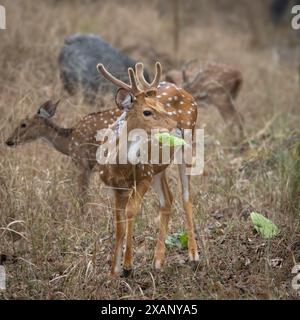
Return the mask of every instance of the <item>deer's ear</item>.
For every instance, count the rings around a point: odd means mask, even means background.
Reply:
[[[122,88],[121,88],[117,91],[115,99],[117,105],[119,109],[124,110],[128,110],[132,107],[134,99],[134,97],[131,93],[126,90]]]
[[[56,103],[54,103],[50,100],[48,101],[47,101],[38,109],[37,114],[39,117],[46,118],[50,118],[54,116],[58,105],[60,101],[59,99]]]

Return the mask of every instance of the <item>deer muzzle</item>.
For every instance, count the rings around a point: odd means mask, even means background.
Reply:
[[[7,146],[11,147],[16,145],[15,141],[14,141],[11,139],[7,139],[5,143],[6,143]]]

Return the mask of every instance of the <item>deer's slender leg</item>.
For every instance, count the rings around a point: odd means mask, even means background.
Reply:
[[[225,122],[230,125],[230,129],[234,134],[233,126],[237,127],[239,131],[239,137],[241,140],[244,136],[243,120],[242,116],[238,111],[235,106],[233,100],[231,96],[221,88],[217,94],[212,94],[212,102],[217,108]]]
[[[229,90],[230,94],[232,99],[235,100],[239,94],[241,90],[242,84],[243,84],[242,75],[239,73],[240,74],[236,75],[236,79],[237,80],[233,81],[231,88]]]
[[[80,206],[81,210],[83,210],[83,208],[87,200],[87,193],[89,185],[91,173],[91,170],[85,166],[80,166],[80,172],[78,175],[77,182],[78,186],[77,191],[78,189],[78,199]]]
[[[182,188],[182,195],[183,205],[185,212],[186,218],[186,222],[188,237],[188,247],[189,257],[190,261],[199,261],[199,257],[197,245],[195,238],[192,203],[192,195],[190,185],[190,176],[186,174],[186,165],[182,163],[179,167],[180,176]]]
[[[244,137],[244,120],[242,116],[238,111],[235,106],[234,101],[228,96],[224,96],[221,100],[218,107],[221,114],[221,115],[226,123],[229,124],[229,127],[233,135],[235,135],[239,139],[243,139]],[[238,131],[234,130],[234,126]]]
[[[151,184],[151,179],[145,179],[140,182],[133,191],[128,200],[125,212],[126,220],[126,241],[124,257],[123,266],[124,276],[129,276],[132,270],[133,262],[132,251],[134,224],[135,217],[140,208],[141,202],[145,194],[149,188]]]
[[[154,266],[156,270],[160,270],[165,258],[165,238],[167,234],[168,229],[168,225],[171,213],[171,209],[173,200],[173,197],[169,188],[167,181],[165,172],[162,173],[154,177],[154,182],[153,186],[155,190],[159,197],[159,201],[160,211],[159,210],[160,220],[159,233],[154,256]]]
[[[121,270],[122,253],[123,249],[123,244],[125,233],[125,210],[128,200],[129,195],[127,191],[115,190],[115,208],[114,212],[115,234],[115,240],[114,253],[112,262],[111,275],[114,276],[118,274]]]

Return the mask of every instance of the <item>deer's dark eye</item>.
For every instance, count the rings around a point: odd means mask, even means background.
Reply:
[[[26,126],[26,123],[23,123],[19,126],[22,128],[26,128],[27,124]]]
[[[152,115],[152,112],[148,110],[144,110],[146,111],[143,111],[143,115],[147,117]]]

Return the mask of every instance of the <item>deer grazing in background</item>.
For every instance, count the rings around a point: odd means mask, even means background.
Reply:
[[[174,84],[166,82],[159,82],[161,75],[161,65],[156,63],[156,77],[150,85],[143,76],[143,64],[137,64],[135,72],[129,67],[130,86],[115,78],[102,66],[98,66],[98,70],[109,80],[119,88],[116,96],[117,108],[87,115],[72,128],[61,128],[50,119],[55,115],[58,102],[47,101],[40,107],[35,115],[22,120],[11,136],[7,139],[6,144],[11,147],[23,144],[41,138],[47,141],[58,151],[71,157],[79,169],[78,187],[81,196],[85,195],[92,170],[97,168],[103,181],[114,189],[115,201],[115,228],[116,238],[111,273],[115,275],[120,273],[123,243],[126,232],[126,243],[123,267],[125,275],[129,275],[132,268],[132,248],[133,226],[134,219],[144,195],[152,184],[159,197],[160,213],[160,222],[159,233],[154,258],[154,265],[157,270],[161,269],[165,254],[165,241],[173,198],[168,186],[165,170],[167,165],[138,164],[134,165],[109,164],[103,165],[97,164],[96,153],[100,143],[96,141],[96,135],[99,130],[110,127],[115,128],[122,116],[126,115],[127,129],[142,128],[148,132],[155,128],[163,130],[177,128],[194,130],[197,116],[197,105],[192,96],[182,89],[177,88]],[[190,176],[186,175],[186,164],[179,165],[183,203],[187,220],[189,257],[190,261],[197,262],[199,258],[194,231],[192,204],[192,196],[190,188]]]
[[[115,244],[111,275],[120,273],[124,238],[125,238],[125,249],[123,263],[123,272],[126,277],[131,273],[133,266],[133,257],[132,246],[133,242],[134,220],[145,194],[152,184],[159,196],[160,208],[160,219],[159,234],[154,255],[154,266],[157,271],[161,269],[165,254],[165,237],[167,232],[173,198],[167,183],[165,170],[169,164],[152,164],[150,160],[147,164],[133,164],[129,163],[125,164],[100,164],[100,175],[105,184],[109,186],[114,190],[115,202]],[[120,128],[116,135],[116,145],[120,144],[120,137],[134,129],[142,128],[149,134],[154,129],[161,131],[170,130],[175,128],[182,129],[194,129],[197,115],[197,107],[193,97],[184,90],[178,88],[173,84],[165,82],[159,83],[162,71],[160,63],[156,63],[156,74],[151,84],[146,81],[143,75],[143,64],[137,63],[134,71],[131,67],[128,70],[130,85],[119,80],[109,73],[102,64],[97,66],[99,72],[106,78],[120,88],[116,95],[116,103],[123,112],[121,118],[126,120],[127,126]],[[179,165],[182,188],[183,203],[186,215],[188,232],[188,249],[190,261],[197,262],[199,258],[194,230],[192,203],[192,195],[190,189],[190,176],[186,175],[185,164]],[[127,156],[131,154],[132,145],[128,142]],[[119,145],[118,151],[123,147]],[[152,147],[148,144],[148,149]]]
[[[50,119],[55,115],[59,101],[55,103],[51,101],[47,101],[39,107],[35,115],[21,120],[19,124],[10,137],[6,140],[6,144],[12,148],[25,143],[34,141],[40,138],[51,144],[56,150],[72,158],[77,167],[79,172],[78,177],[78,199],[82,206],[85,202],[90,176],[96,164],[96,159],[95,155],[98,146],[95,137],[98,130],[108,127],[108,125],[114,122],[121,113],[118,109],[89,114],[80,121],[72,128],[61,128]]]
[[[234,102],[240,91],[243,80],[242,75],[240,71],[226,65],[218,63],[208,63],[200,65],[190,62],[185,64],[182,70],[171,70],[166,75],[166,80],[180,86],[193,95],[199,106],[205,106],[208,104],[214,105],[218,110],[225,122],[230,125],[231,129],[235,126],[238,130],[239,139],[244,138],[243,120],[242,116],[235,107]]]

